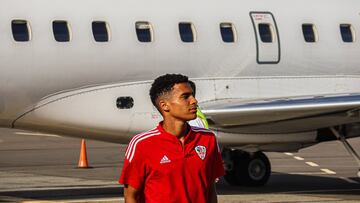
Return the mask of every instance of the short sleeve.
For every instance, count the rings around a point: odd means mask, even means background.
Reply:
[[[220,177],[224,175],[224,173],[225,175],[223,162],[220,149],[218,144],[216,140],[216,138],[214,135],[214,139],[213,147],[214,145],[213,156],[213,161],[212,165],[214,166],[212,171],[211,180],[214,181],[215,181],[215,179]]]
[[[126,156],[125,157],[124,163],[121,174],[119,179],[119,183],[125,185],[129,185],[133,187],[138,190],[142,188],[144,182],[146,170],[145,169],[145,163],[141,155],[141,151],[142,150],[138,149],[136,151],[132,151]]]

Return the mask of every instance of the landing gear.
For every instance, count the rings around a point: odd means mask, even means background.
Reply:
[[[250,153],[239,150],[224,149],[223,154],[223,158],[225,163],[225,167],[226,173],[224,177],[227,182],[232,185],[255,186],[261,186],[267,183],[270,176],[271,170],[271,166],[269,161],[267,157],[264,153],[260,152]]]
[[[334,135],[342,142],[344,146],[352,157],[353,156],[354,160],[355,159],[359,167],[359,170],[357,174],[359,178],[360,176],[360,158],[358,154],[357,153],[347,141],[345,135],[345,133],[341,133],[334,128],[332,127],[330,128]]]

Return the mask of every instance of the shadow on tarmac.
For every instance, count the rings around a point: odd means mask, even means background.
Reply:
[[[123,197],[123,188],[119,186],[120,187],[114,187],[98,188],[94,187],[90,188],[76,188],[44,189],[29,190],[15,191],[0,192],[0,198],[2,196],[23,199],[49,200],[59,200],[78,199],[85,198],[87,199],[96,198]],[[0,201],[1,203],[1,198]]]
[[[275,193],[294,194],[328,194],[330,190],[332,194],[347,194],[351,193],[355,194],[359,194],[360,186],[360,178],[356,177],[348,178],[351,180],[358,183],[351,183],[337,177],[319,176],[301,175],[297,175],[282,173],[273,172],[268,182],[265,186],[259,187],[231,186],[222,179],[219,182],[217,186],[217,191],[219,195],[253,194]]]
[[[360,178],[354,177],[349,179],[359,183],[351,183],[339,178],[335,177],[301,175],[295,175],[280,173],[273,173],[267,185],[260,187],[253,187],[231,186],[221,179],[217,185],[217,191],[219,195],[230,195],[253,194],[269,194],[273,193],[282,194],[299,194],[322,195],[333,194],[344,195],[351,195],[349,196],[359,195],[360,187]],[[57,200],[78,199],[87,198],[85,199],[100,198],[123,197],[123,188],[119,186],[110,187],[96,186],[90,186],[86,188],[73,186],[69,186],[69,188],[63,188],[55,189],[57,188],[46,189],[36,188],[27,190],[15,191],[10,191],[0,192],[0,202],[7,202],[1,200],[1,196],[10,197],[19,199],[46,200]]]

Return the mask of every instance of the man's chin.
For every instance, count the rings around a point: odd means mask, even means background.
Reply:
[[[177,118],[186,122],[189,121],[193,120],[197,118],[197,115],[195,114],[186,114],[188,115],[184,115],[180,117],[181,116],[177,117]]]
[[[197,115],[196,114],[192,116],[188,121],[193,120],[197,118]]]

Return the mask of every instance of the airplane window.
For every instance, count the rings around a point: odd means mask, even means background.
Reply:
[[[12,28],[12,32],[14,40],[17,41],[22,42],[29,41],[30,39],[29,25],[27,21],[25,20],[12,20],[11,24]]]
[[[235,29],[232,23],[220,23],[220,28],[222,39],[224,42],[228,43],[235,42],[235,35],[234,33]]]
[[[259,24],[258,25],[259,32],[261,40],[261,41],[265,43],[269,43],[273,42],[273,40],[270,24],[261,23]]]
[[[96,42],[107,42],[109,41],[108,26],[106,22],[102,21],[93,21],[92,24],[92,30],[94,38]]]
[[[67,21],[53,21],[52,25],[53,27],[53,31],[55,40],[59,42],[65,42],[70,41],[70,36],[69,27]]]
[[[303,23],[302,28],[304,39],[307,42],[316,42],[317,40],[317,36],[315,28],[316,27],[312,24],[304,24]]]
[[[150,23],[148,22],[136,22],[135,25],[137,37],[140,42],[152,42],[153,40],[152,31],[152,27]]]
[[[340,29],[341,35],[343,42],[354,42],[354,37],[355,39],[354,32],[355,34],[353,27],[352,28],[351,24],[340,24]]]
[[[195,29],[192,23],[184,22],[180,22],[178,26],[179,26],[179,31],[181,39],[184,42],[194,42],[196,38],[195,37]]]

